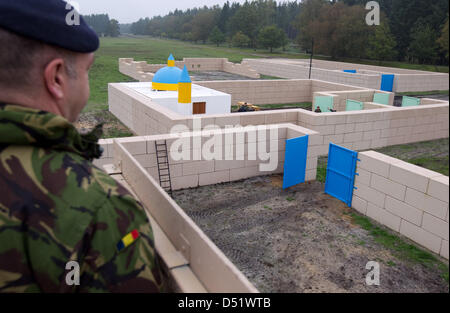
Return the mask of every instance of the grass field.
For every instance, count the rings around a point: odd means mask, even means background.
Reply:
[[[117,82],[129,82],[134,80],[129,77],[120,73],[118,67],[118,58],[133,58],[139,61],[146,61],[150,63],[165,63],[171,52],[177,60],[181,60],[185,57],[206,57],[227,58],[232,62],[241,62],[243,58],[272,58],[276,57],[291,58],[308,58],[308,55],[297,52],[293,46],[288,47],[287,51],[276,50],[272,54],[268,50],[231,48],[225,45],[218,47],[214,45],[188,43],[176,40],[160,39],[141,36],[140,37],[101,38],[100,48],[96,53],[96,60],[90,72],[90,78],[91,96],[82,116],[85,124],[96,121],[105,123],[105,137],[120,137],[133,135],[128,129],[108,112],[107,89],[108,83]],[[343,60],[349,62],[362,63],[432,71],[448,72],[448,67],[441,66],[437,67],[425,65],[418,65],[396,62],[380,63],[372,61]],[[292,103],[288,105],[282,104],[271,104],[263,107],[264,109],[286,107],[292,107]],[[262,75],[261,79],[279,79],[278,77],[274,77]],[[323,56],[317,56],[316,59],[330,59]],[[309,104],[299,104],[302,106],[308,107]]]
[[[185,57],[198,57],[227,58],[232,62],[241,62],[243,58],[258,58],[270,56],[290,57],[290,55],[264,53],[260,52],[259,54],[250,49],[239,49],[207,45],[193,44],[172,40],[164,40],[149,38],[137,38],[122,37],[118,38],[102,38],[100,48],[96,53],[96,59],[90,74],[91,84],[91,97],[88,104],[107,104],[107,84],[113,82],[121,82],[132,81],[130,78],[120,73],[118,69],[118,58],[133,58],[136,60],[159,64],[168,62],[166,61],[171,52],[177,60],[181,60]],[[297,57],[304,57],[304,55],[298,55]]]
[[[276,50],[271,54],[267,50],[257,49],[249,49],[231,48],[223,45],[219,47],[214,45],[189,43],[176,40],[160,39],[145,37],[141,37],[133,38],[129,37],[109,38],[101,38],[100,48],[96,53],[96,60],[91,72],[91,97],[89,101],[90,105],[107,104],[107,84],[111,82],[121,82],[132,81],[130,78],[120,73],[118,69],[118,58],[133,58],[140,61],[146,61],[150,63],[165,63],[171,52],[177,60],[181,60],[185,57],[208,57],[227,58],[232,62],[241,62],[243,58],[266,58],[270,57],[297,58],[308,58],[308,55],[296,52],[292,47],[284,52],[280,49]],[[448,72],[448,67],[440,66],[421,65],[396,62],[382,62],[362,60],[339,60],[349,62],[388,66],[403,68],[444,72]],[[316,59],[329,59],[329,58],[317,55]],[[272,79],[275,77],[262,77],[268,79]],[[100,107],[96,106],[96,108],[106,109],[104,107]],[[88,106],[87,111],[92,110]]]

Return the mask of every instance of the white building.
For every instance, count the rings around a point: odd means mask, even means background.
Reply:
[[[151,99],[153,102],[182,115],[188,116],[195,114],[201,114],[206,115],[231,113],[231,95],[198,85],[192,84],[192,93],[191,98],[192,103],[178,103],[178,91],[160,91],[152,89],[151,83],[145,82],[137,82],[135,83],[122,83],[127,87]]]

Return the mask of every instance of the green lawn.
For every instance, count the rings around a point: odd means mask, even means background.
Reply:
[[[308,55],[296,52],[294,47],[290,46],[286,51],[276,50],[271,54],[268,50],[231,48],[225,45],[218,47],[214,45],[188,43],[176,40],[160,39],[141,36],[134,38],[129,37],[109,38],[101,38],[100,48],[96,53],[96,60],[90,72],[90,79],[91,95],[88,104],[83,113],[93,115],[96,119],[100,117],[108,123],[112,123],[105,135],[107,137],[116,135],[114,123],[117,127],[119,136],[127,136],[131,134],[120,121],[116,121],[109,117],[110,113],[104,113],[108,110],[107,99],[108,95],[107,90],[108,83],[117,82],[129,82],[134,80],[118,71],[118,58],[133,58],[138,61],[146,61],[150,63],[165,63],[171,52],[177,60],[181,60],[185,57],[198,57],[227,58],[232,62],[240,63],[243,58],[263,58],[272,57],[295,58],[308,58]],[[381,63],[382,65],[425,70],[444,71],[448,72],[448,67],[432,67],[425,65],[414,65],[396,62]],[[310,104],[274,104],[263,106],[263,108],[274,108],[298,106],[308,108]],[[276,77],[262,75],[261,79],[281,79]],[[376,64],[371,61],[364,61],[363,63]],[[317,59],[328,59],[318,55]],[[344,60],[350,62],[361,62],[353,60]],[[423,159],[416,162],[422,163]]]
[[[396,93],[396,96],[420,96],[439,95],[449,95],[449,90],[438,90],[436,91],[417,92],[406,92]]]
[[[429,252],[422,249],[417,246],[406,241],[390,230],[383,226],[378,226],[369,219],[355,211],[348,213],[352,219],[353,223],[358,225],[369,233],[377,243],[394,252],[395,255],[401,259],[414,263],[418,263],[439,272],[441,277],[449,284],[449,267]],[[389,266],[395,266],[395,263],[390,262]]]
[[[177,60],[181,60],[185,57],[198,57],[227,58],[232,62],[239,63],[244,58],[263,58],[272,57],[293,58],[300,59],[309,57],[308,55],[296,52],[294,48],[290,47],[285,51],[278,49],[271,53],[267,50],[261,49],[249,49],[231,48],[225,45],[218,46],[207,44],[197,44],[184,42],[176,40],[160,39],[142,36],[135,38],[128,37],[110,38],[101,38],[100,48],[96,53],[96,60],[90,74],[91,80],[91,97],[89,101],[89,106],[86,110],[92,110],[91,105],[107,104],[107,84],[111,82],[122,82],[133,81],[130,78],[120,73],[118,69],[118,58],[133,58],[139,61],[146,61],[150,63],[165,63],[171,52]],[[448,67],[440,66],[419,65],[397,62],[382,62],[381,65],[422,70],[448,72]],[[338,60],[350,62],[379,65],[377,61],[357,60]],[[263,76],[262,79],[278,79],[277,77]],[[322,59],[329,60],[329,58],[317,55],[317,59]],[[96,108],[106,109],[98,106]]]

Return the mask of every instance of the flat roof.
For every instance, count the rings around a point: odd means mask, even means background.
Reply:
[[[143,95],[152,99],[161,99],[174,98],[178,98],[178,91],[162,91],[152,90],[151,86],[151,82],[134,82],[132,83],[120,83],[123,85]],[[200,97],[221,96],[228,95],[228,94],[212,89],[194,84],[192,84],[192,97]]]

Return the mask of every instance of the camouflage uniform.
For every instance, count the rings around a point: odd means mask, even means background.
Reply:
[[[154,240],[151,227],[143,209],[125,189],[106,174],[91,164],[92,159],[100,156],[100,148],[97,144],[97,137],[81,135],[66,119],[50,113],[14,105],[0,104],[0,292],[162,292],[162,277],[155,255]],[[69,261],[77,261],[80,267],[80,286],[70,286],[66,285],[66,275],[71,271],[64,268]],[[119,252],[115,246],[121,239],[136,228],[141,236],[131,245]]]

